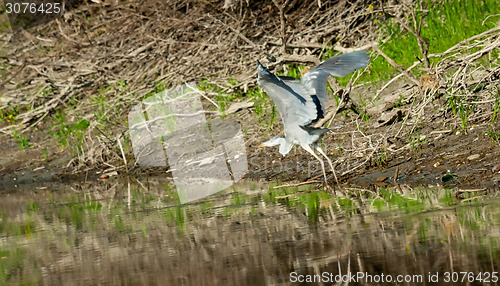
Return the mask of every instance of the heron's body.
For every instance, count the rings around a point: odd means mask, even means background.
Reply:
[[[320,162],[326,184],[326,176],[323,160],[317,156],[311,147],[315,149],[326,158],[336,179],[335,172],[331,161],[317,144],[324,134],[324,133],[334,128],[316,128],[312,126],[320,119],[324,117],[325,107],[328,100],[326,89],[326,79],[330,75],[343,77],[356,70],[365,67],[368,63],[368,56],[366,52],[362,51],[342,55],[331,58],[319,64],[304,75],[301,81],[291,77],[279,77],[272,74],[258,62],[258,83],[268,94],[276,105],[281,116],[284,127],[284,133],[285,137],[275,137],[268,141],[264,142],[261,146],[273,146],[280,145],[279,152],[284,156],[289,153],[293,145],[299,145],[312,155]]]

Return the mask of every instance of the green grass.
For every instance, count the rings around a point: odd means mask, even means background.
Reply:
[[[422,155],[423,147],[428,141],[429,140],[427,137],[423,138],[421,138],[421,128],[417,128],[412,134],[407,135],[410,146],[412,153],[412,154],[415,158],[419,158]]]
[[[250,87],[246,93],[240,90],[236,90],[230,93],[225,92],[219,87],[208,82],[208,80],[204,79],[197,86],[198,89],[202,91],[216,93],[212,98],[219,105],[219,112],[221,112],[223,119],[226,115],[225,112],[235,100],[242,100],[246,98],[250,99],[254,104],[253,110],[257,116],[260,123],[265,127],[271,127],[276,123],[277,111],[275,106],[267,94],[259,87]],[[237,81],[229,78],[228,83],[233,86],[237,84]]]
[[[464,40],[494,27],[500,18],[496,16],[485,19],[491,15],[500,14],[500,0],[486,0],[482,1],[468,0],[456,0],[434,1],[427,0],[425,8],[420,7],[419,2],[413,9],[417,23],[422,19],[422,26],[420,35],[425,39],[429,46],[428,54],[441,53]],[[383,52],[401,66],[406,69],[418,60],[414,57],[423,58],[416,37],[402,27],[394,20],[390,18],[386,19],[382,13],[374,12],[371,4],[367,9],[367,17],[377,25],[377,33],[381,35],[380,39],[388,39],[385,43],[379,42],[380,48]],[[381,85],[399,72],[383,58],[373,51],[369,71],[362,74],[358,82],[371,82],[377,85]],[[452,96],[447,99],[448,106],[452,109],[454,115],[459,119],[463,132],[469,124],[469,116],[474,113],[475,105],[469,102],[468,98]],[[282,72],[277,74],[289,76],[300,79],[303,65],[291,64],[285,68],[286,72]],[[495,123],[500,115],[500,99],[494,103],[491,123]],[[415,153],[419,153],[421,143],[418,138],[410,135],[409,140],[412,144]],[[357,71],[344,78],[336,78],[340,85],[345,86],[349,81],[357,76]],[[410,11],[405,11],[402,17],[407,19],[407,25],[414,29],[413,18]],[[332,49],[327,49],[320,60],[324,60],[340,54]],[[484,56],[478,62],[488,68],[492,63]],[[417,68],[410,72],[417,77],[424,73],[423,69]],[[491,57],[496,58],[499,54],[498,50],[493,50]],[[339,99],[332,89],[328,87],[338,104]],[[430,58],[431,65],[442,58]],[[364,114],[363,120],[368,123],[370,118]],[[403,105],[404,98],[400,98],[398,105]],[[256,109],[258,114],[263,113],[257,105]],[[361,106],[366,105],[361,100]],[[471,52],[476,50],[471,48]]]
[[[14,122],[17,115],[19,115],[20,112],[19,112],[18,108],[11,106],[9,106],[9,107],[3,110],[0,110],[0,121],[4,121],[8,123],[12,123]]]
[[[491,138],[494,143],[496,143],[500,142],[500,132],[496,132],[495,130],[491,130],[487,131],[488,136]]]
[[[429,8],[427,15],[422,15],[418,6],[415,9],[416,18],[418,23],[420,17],[424,16],[421,32],[421,36],[429,45],[429,54],[443,52],[463,40],[483,32],[496,26],[497,17],[491,17],[482,24],[487,16],[500,13],[500,0],[486,0],[482,1],[466,0],[453,0],[449,1],[426,1]],[[390,36],[390,39],[384,44],[380,42],[381,50],[405,69],[416,61],[415,55],[421,58],[421,55],[416,38],[397,24],[394,20],[389,19],[385,21],[381,20],[377,21],[378,25],[384,37]],[[397,72],[383,57],[379,57],[372,61],[369,74],[364,74],[361,78],[362,81],[388,80]],[[414,28],[412,17],[408,15],[410,20],[409,26]],[[372,20],[376,22],[377,18],[383,16],[373,16]],[[431,63],[437,59],[431,59]]]
[[[459,117],[461,122],[462,127],[462,131],[467,132],[466,127],[467,129],[468,121],[468,117],[473,113],[475,106],[474,104],[469,104],[466,99],[465,97],[451,96],[449,97],[448,98],[448,103],[454,115]]]
[[[377,167],[382,169],[383,168],[388,165],[388,152],[383,148],[381,148],[379,152],[375,155],[375,164]]]
[[[500,116],[500,88],[498,87],[497,86],[497,91],[494,96],[495,98],[495,102],[493,108],[493,114],[491,119],[491,123],[494,124],[498,121],[498,117]]]
[[[15,139],[19,149],[22,150],[26,149],[32,146],[33,144],[29,142],[29,137],[25,136],[24,136],[21,134],[16,130],[13,131],[12,135]]]
[[[75,97],[69,101],[68,109],[56,110],[50,117],[49,130],[46,132],[51,136],[56,139],[60,146],[64,149],[68,148],[72,156],[76,157],[83,153],[83,145],[85,137],[89,134],[90,120],[84,119],[79,109],[79,98]],[[93,119],[101,131],[105,133],[111,133],[114,127],[122,124],[122,122],[128,120],[122,118],[123,108],[120,104],[121,102],[114,101],[109,98],[112,91],[116,93],[124,93],[127,88],[127,84],[124,80],[120,80],[115,84],[111,84],[101,87],[95,95],[91,95],[89,99],[94,105],[92,111]],[[43,94],[50,93],[50,90],[44,89]],[[43,157],[46,158],[48,152],[44,150]],[[74,118],[70,121],[66,118],[68,117]],[[124,148],[128,149],[128,145]]]
[[[259,122],[265,127],[271,127],[276,123],[277,113],[276,107],[268,95],[259,87],[249,90],[246,96],[250,98],[254,103],[254,110],[258,117]]]
[[[23,150],[28,148],[32,146],[33,144],[29,142],[29,137],[25,136],[16,129],[15,124],[16,118],[18,114],[19,116],[19,112],[16,107],[8,106],[10,107],[0,111],[0,122],[5,122],[11,126],[7,128],[12,130],[14,131],[10,134],[15,140],[18,145],[18,150]],[[21,122],[20,126],[22,127],[23,125]]]
[[[226,116],[225,111],[230,107],[231,103],[235,100],[243,97],[242,92],[236,91],[237,92],[228,93],[224,92],[221,87],[219,87],[214,84],[209,83],[207,79],[203,79],[197,87],[199,90],[207,92],[212,92],[216,94],[213,97],[214,101],[218,104],[219,108],[219,112],[223,113],[222,114],[223,119]],[[235,85],[238,83],[233,79],[229,79],[227,83],[231,85]]]
[[[459,42],[496,26],[499,17],[491,17],[482,24],[488,15],[500,14],[500,0],[486,0],[482,1],[466,0],[428,1],[426,6],[430,7],[424,16],[420,11],[420,6],[415,7],[416,22],[423,16],[421,35],[429,45],[429,54],[440,53],[445,51]],[[379,42],[381,50],[397,63],[404,68],[411,66],[416,60],[415,56],[422,58],[416,38],[392,19],[386,19],[381,15],[374,12],[366,15],[380,28],[376,31],[384,38],[390,38],[386,43]],[[398,72],[383,58],[379,56],[371,60],[371,65],[368,73],[364,73],[360,78],[360,82],[372,82],[389,80]],[[300,69],[304,66],[296,65],[290,65],[286,75],[300,78]],[[321,61],[340,54],[332,49],[327,49],[323,55]],[[337,78],[340,85],[344,87],[355,74],[354,73],[344,78]],[[414,27],[411,15],[407,14],[410,27]],[[436,62],[439,58],[432,58],[431,63]],[[414,70],[413,73],[418,75],[420,71]],[[494,50],[495,57],[499,52]],[[489,63],[484,60],[484,64]]]
[[[443,52],[457,43],[467,38],[480,33],[495,26],[498,17],[490,17],[482,26],[482,23],[487,16],[500,13],[500,0],[487,0],[483,1],[465,0],[432,1],[428,0],[426,14],[422,13],[419,4],[414,8],[417,22],[423,17],[421,36],[429,43],[429,54]],[[378,26],[377,32],[389,40],[380,46],[385,53],[404,68],[408,67],[416,61],[415,56],[421,57],[416,38],[409,32],[400,27],[393,19],[384,19],[383,15],[377,12],[373,12],[373,5],[367,8],[367,17]],[[253,110],[261,124],[265,127],[273,126],[276,122],[277,114],[276,108],[268,96],[259,87],[251,88],[245,93],[239,89],[232,92],[226,92],[220,87],[212,83],[207,79],[202,79],[196,87],[200,90],[213,93],[209,96],[219,105],[218,111],[222,113],[222,117],[226,116],[225,112],[234,101],[249,98],[254,102]],[[360,82],[369,82],[386,81],[398,72],[382,57],[372,57],[370,69],[360,77]],[[474,108],[462,102],[456,102],[454,109],[455,116],[460,117],[462,127],[466,129],[468,117]],[[285,72],[278,72],[279,75],[285,75],[300,79],[302,69],[306,66],[295,64],[287,65]],[[96,118],[107,119],[105,113],[100,111],[104,103],[104,97],[97,97],[93,100],[97,103]],[[344,86],[358,74],[354,73],[344,78],[337,78],[340,85]],[[323,55],[322,61],[341,53],[328,48]],[[163,91],[167,86],[163,84],[158,84],[153,94]],[[408,10],[405,15],[409,20],[409,26],[413,28],[413,20]],[[239,83],[234,79],[228,78],[227,83],[234,86]],[[119,82],[117,87],[125,88],[125,83]],[[371,118],[365,114],[363,118],[367,123]],[[412,72],[417,75],[421,72],[416,69]],[[103,94],[107,92],[106,88],[98,93]],[[334,94],[337,104],[340,99]],[[497,112],[492,118],[498,118]],[[431,58],[431,62],[439,60]],[[212,110],[218,109],[212,106]]]
[[[90,126],[90,122],[86,119],[82,119],[73,124],[68,123],[64,112],[58,110],[52,117],[52,121],[53,125],[51,129],[48,133],[53,137],[57,139],[58,143],[64,148],[69,147],[71,152],[73,156],[75,156],[82,153],[83,147],[83,142],[85,137],[86,129]]]

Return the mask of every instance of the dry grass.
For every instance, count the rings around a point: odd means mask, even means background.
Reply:
[[[368,3],[342,1],[334,3],[319,1],[231,1],[205,2],[177,0],[168,2],[144,0],[112,4],[84,4],[51,22],[17,34],[1,44],[5,55],[0,58],[8,74],[1,83],[2,103],[0,110],[5,114],[15,107],[15,121],[2,123],[0,133],[11,136],[52,128],[51,120],[62,111],[69,127],[85,119],[90,125],[83,132],[73,159],[66,165],[78,170],[101,168],[122,168],[129,154],[126,149],[127,130],[126,115],[131,107],[145,97],[163,88],[191,81],[199,82],[204,79],[227,93],[238,92],[244,96],[248,89],[256,86],[255,61],[265,59],[268,67],[281,71],[290,63],[317,63],[322,56],[330,50],[345,52],[373,47],[383,56],[382,52],[376,47],[378,41],[385,42],[373,32],[376,27],[366,18]],[[379,129],[376,123],[362,120],[363,114],[354,115],[346,124],[351,129],[345,132],[339,147],[345,151],[337,160],[346,175],[368,163],[384,159],[384,153],[397,154],[413,148],[411,139],[435,102],[442,101],[441,113],[444,127],[451,120],[471,121],[479,118],[483,123],[495,114],[495,103],[499,99],[492,86],[497,85],[500,72],[497,59],[490,56],[500,45],[499,29],[495,28],[460,43],[441,54],[427,54],[427,43],[419,36],[420,26],[411,27],[394,12],[409,7],[403,3],[393,2],[383,7],[375,7],[375,11],[393,18],[418,39],[422,60],[407,68],[397,67],[414,87],[404,90],[404,104],[389,103],[381,111],[401,110],[404,116]],[[452,107],[446,105],[455,97],[464,98],[455,116],[450,116]],[[418,79],[409,72],[421,65],[427,73]],[[490,58],[490,66],[480,65],[476,60],[485,56]],[[456,115],[460,108],[472,111],[461,117]],[[392,81],[375,93],[375,97],[384,93]],[[328,111],[329,120],[338,113],[338,109]],[[344,108],[355,103],[345,96]],[[437,64],[429,64],[429,58],[441,58]],[[356,83],[355,79],[346,89],[348,94]],[[359,111],[365,109],[351,105],[351,109]],[[252,142],[260,139],[246,138]],[[391,140],[399,143],[390,145]]]

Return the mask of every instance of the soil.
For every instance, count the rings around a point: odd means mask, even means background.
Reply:
[[[344,124],[343,128],[327,133],[323,139],[323,148],[336,164],[336,170],[343,184],[367,186],[374,184],[442,184],[467,188],[500,188],[500,144],[487,133],[492,130],[500,130],[499,122],[491,123],[492,105],[477,105],[464,127],[445,102],[447,81],[438,87],[425,90],[403,77],[377,96],[378,100],[367,105],[381,87],[383,83],[370,83],[354,85],[344,111],[337,113],[332,125]],[[289,45],[316,42],[309,36],[328,26],[321,21],[303,22],[305,17],[317,17],[326,21],[356,15],[355,21],[345,20],[343,24],[323,36],[342,35],[345,39],[343,46],[361,46],[375,39],[374,29],[363,15],[364,3],[356,4],[340,3],[349,7],[347,14],[329,12],[326,8],[303,10],[315,6],[318,1],[305,1],[286,10],[288,28],[279,25],[280,11],[271,1],[262,1],[261,6],[241,7],[231,1],[214,2],[210,5],[198,6],[188,1],[171,1],[177,3],[168,7],[179,21],[177,29],[169,37],[183,43],[184,54],[194,63],[190,64],[172,59],[155,66],[161,79],[170,79],[171,85],[210,76],[213,83],[230,91],[243,91],[244,97],[231,101],[230,105],[247,99],[245,93],[248,87],[255,86],[255,60],[264,57],[264,53],[284,56],[273,65],[277,69],[287,63],[309,62],[303,59],[317,58],[324,51],[318,47],[284,50],[297,57],[287,58],[278,50],[280,37],[284,33],[290,38]],[[6,122],[0,122],[1,128],[2,155],[0,159],[0,189],[11,190],[21,185],[38,184],[69,180],[96,180],[115,170],[118,175],[165,174],[165,168],[146,169],[135,166],[130,152],[126,154],[128,165],[125,169],[121,155],[105,142],[110,135],[101,136],[101,130],[94,129],[88,144],[92,159],[76,157],[66,148],[59,146],[56,139],[45,131],[51,128],[50,116],[67,105],[71,98],[81,102],[81,112],[89,112],[97,107],[89,98],[70,93],[57,95],[61,103],[54,105],[46,99],[37,99],[33,102],[47,109],[43,112],[37,113],[24,108],[22,122],[31,128],[16,127],[30,140],[31,147],[21,150]],[[253,106],[228,115],[226,119],[238,121],[244,131],[250,170],[245,178],[299,182],[310,180],[321,180],[321,171],[310,155],[297,147],[285,157],[281,157],[276,148],[256,148],[263,142],[277,135],[282,135],[281,121],[264,127],[267,118],[258,116]],[[58,42],[63,48],[55,46],[50,57],[70,59],[100,54],[107,55],[115,51],[96,35],[94,46],[71,42],[79,40],[74,33],[70,33],[71,21],[81,21],[75,13],[65,19],[67,26],[58,27],[54,22],[36,27],[23,36],[30,38],[44,36]],[[127,46],[131,38],[139,36],[137,26],[128,23],[123,26],[121,39],[113,38],[113,43],[122,40],[120,50],[137,51],[129,62],[122,62],[131,86],[141,97],[152,91],[157,77],[142,70],[144,84],[134,75],[133,64],[150,70],[155,62],[156,46],[150,46],[148,52],[151,56],[141,55],[144,42],[139,41]],[[152,8],[156,2],[144,0],[136,3],[117,5],[120,9],[94,3],[82,5],[80,10],[89,14],[86,29],[111,37],[107,26],[98,31],[100,23],[121,19],[120,13],[141,13],[145,23],[150,23],[152,32],[163,27],[152,20],[162,16]],[[80,79],[78,94],[96,93],[104,82],[117,82],[124,77],[117,65],[97,71],[97,76]],[[184,42],[197,43],[213,40],[214,34],[198,32],[202,24],[214,25],[224,41],[231,34],[231,44],[218,43],[216,47],[207,46],[209,58],[201,51],[189,53]],[[36,69],[28,71],[18,66],[19,74],[9,80],[6,94],[16,94],[14,86],[20,82],[45,80],[62,87],[65,79],[57,81]],[[9,63],[13,65],[14,59],[49,67],[47,63],[33,61],[42,51],[20,52],[27,47],[20,34],[15,34],[17,38],[7,44],[12,51]],[[130,95],[130,101],[125,101],[121,118],[125,120],[127,112],[139,100]],[[11,106],[27,106],[18,98],[2,104],[2,112]],[[493,87],[498,84],[498,71],[495,72],[486,86]],[[210,22],[197,21],[193,30],[189,20],[201,15]],[[108,134],[122,134],[127,128],[124,124],[113,129]],[[214,66],[221,57],[228,58],[222,71]],[[235,86],[227,84],[227,77],[239,79],[240,83]],[[257,48],[265,41],[269,49],[265,51]],[[255,25],[260,19],[266,33]],[[405,102],[397,102],[402,94],[407,94]],[[182,72],[175,73],[174,61]],[[234,8],[221,8],[228,3]],[[61,66],[62,76],[68,72]],[[382,116],[383,112],[397,115]],[[242,32],[235,31],[236,23]],[[311,33],[300,33],[309,28]],[[335,110],[335,105],[326,110]],[[240,22],[233,20],[237,16]]]

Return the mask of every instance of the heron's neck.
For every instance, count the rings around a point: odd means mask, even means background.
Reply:
[[[280,154],[282,154],[284,156],[289,153],[292,147],[293,147],[293,143],[289,142],[284,138],[280,138],[279,141],[280,146],[279,149]]]

